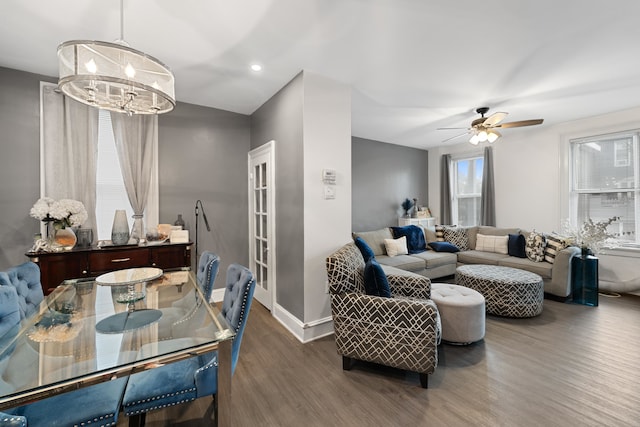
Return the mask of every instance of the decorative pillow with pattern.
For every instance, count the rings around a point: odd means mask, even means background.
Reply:
[[[554,233],[546,235],[546,245],[544,253],[544,257],[545,261],[553,264],[558,252],[570,245],[567,239]]]
[[[541,262],[545,260],[545,253],[546,239],[544,234],[536,232],[534,229],[529,235],[526,240],[525,251],[527,258],[535,262]]]
[[[457,247],[460,251],[464,251],[469,250],[469,246],[468,229],[464,227],[444,226],[443,234],[444,240],[451,243]]]
[[[436,225],[435,228],[436,241],[441,242],[445,241],[444,236],[444,226],[442,225]]]

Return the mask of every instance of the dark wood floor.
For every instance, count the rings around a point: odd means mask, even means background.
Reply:
[[[342,371],[341,358],[337,355],[333,335],[303,345],[293,337],[258,303],[252,307],[233,384],[234,421],[237,426],[579,426],[640,426],[640,296],[624,295],[620,298],[600,297],[600,306],[596,308],[545,300],[543,315],[529,319],[512,319],[488,316],[485,340],[470,346],[441,345],[439,353],[439,366],[430,378],[429,389],[420,388],[418,375],[375,365],[359,363],[349,372]],[[210,425],[209,398],[202,398],[192,403],[150,413],[147,418],[148,427]],[[122,415],[118,426],[126,426],[127,418]]]

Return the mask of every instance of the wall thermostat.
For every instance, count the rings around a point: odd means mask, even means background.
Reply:
[[[323,169],[322,174],[322,179],[323,183],[327,184],[331,184],[335,185],[336,183],[336,178],[337,174],[335,170],[331,169]]]

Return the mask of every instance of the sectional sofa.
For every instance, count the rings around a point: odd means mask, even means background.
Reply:
[[[414,248],[413,253],[389,256],[385,241],[398,236],[397,232],[400,227],[389,227],[377,230],[353,233],[353,238],[360,237],[369,245],[378,261],[384,269],[388,266],[416,273],[434,279],[453,275],[458,265],[473,264],[481,264],[496,265],[517,268],[538,274],[543,278],[545,295],[562,299],[571,295],[571,258],[579,254],[581,249],[571,246],[552,250],[550,242],[544,250],[544,254],[535,261],[521,254],[511,255],[506,251],[486,244],[487,242],[512,240],[520,235],[524,241],[529,237],[531,232],[515,228],[501,228],[485,226],[463,227],[441,227],[437,229],[420,228],[424,236],[425,247],[422,251]],[[448,252],[446,248],[439,251],[433,250],[431,246],[440,246],[438,242],[450,242],[460,251],[456,252]],[[551,234],[546,235],[551,243]]]

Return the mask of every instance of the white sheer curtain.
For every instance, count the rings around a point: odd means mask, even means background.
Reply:
[[[154,212],[147,212],[147,224],[158,224],[157,203],[157,168],[158,124],[156,115],[129,115],[117,113],[111,113],[111,121],[125,186],[130,203],[134,211],[134,217],[142,218],[150,198],[156,198]],[[144,237],[145,230],[143,226],[138,230],[141,234],[137,237]]]
[[[41,82],[41,195],[56,199],[67,198],[78,200],[84,204],[88,214],[88,219],[82,227],[95,229],[96,221],[95,213],[96,197],[96,173],[98,130],[98,109],[81,104],[56,92],[56,85]]]

